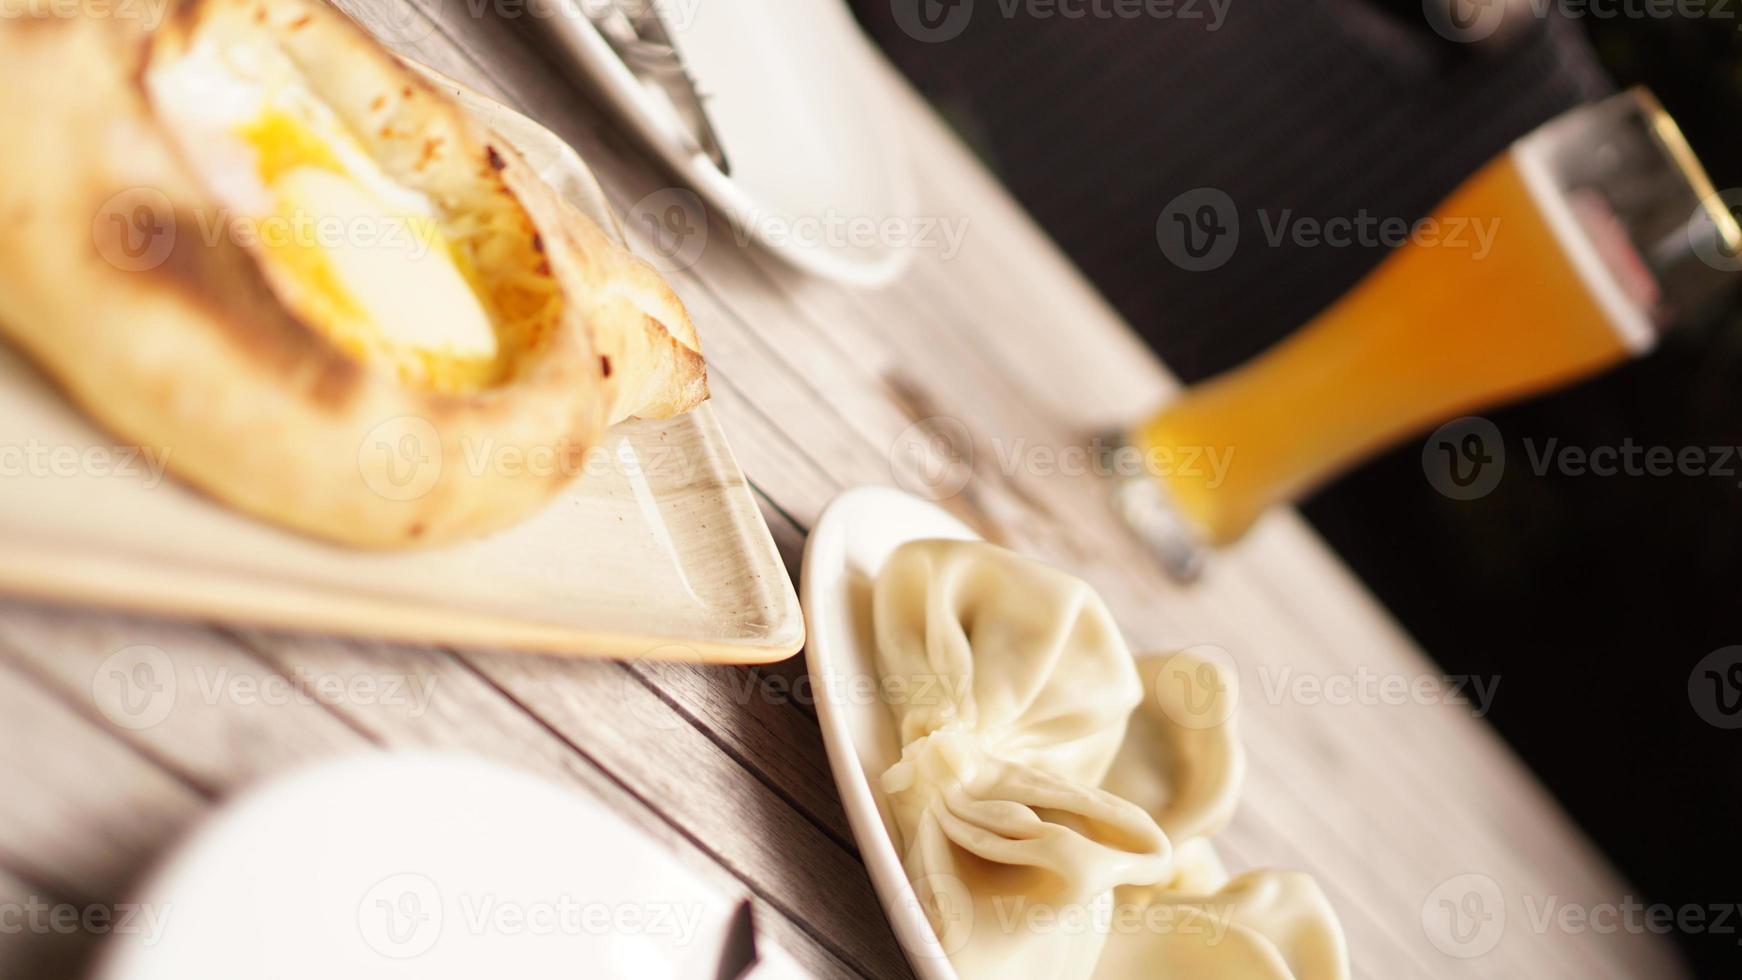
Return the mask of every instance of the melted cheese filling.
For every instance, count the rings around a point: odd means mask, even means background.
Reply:
[[[429,199],[391,179],[331,108],[309,90],[293,62],[269,42],[252,42],[222,47],[202,43],[151,79],[162,113],[175,122],[219,197],[241,214],[228,215],[234,235],[237,216],[274,287],[295,314],[353,357],[392,368],[404,382],[447,392],[485,387],[503,377],[507,365],[469,253],[445,234]]]

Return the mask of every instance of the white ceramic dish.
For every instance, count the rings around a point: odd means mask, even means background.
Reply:
[[[876,779],[900,757],[899,740],[889,710],[874,692],[878,690],[870,607],[873,579],[891,553],[907,541],[938,538],[975,541],[980,536],[938,506],[887,487],[864,487],[845,492],[828,505],[808,538],[801,576],[801,596],[808,626],[807,657],[821,730],[840,795],[862,857],[897,938],[920,980],[956,980],[956,976],[903,867],[896,831]]]
[[[516,978],[713,978],[738,897],[724,895],[683,867],[666,849],[587,796],[472,757],[432,753],[367,753],[303,770],[246,793],[208,820],[153,874],[134,898],[140,932],[116,932],[96,973],[98,980],[351,980]],[[771,980],[805,975],[782,951],[759,938],[758,963],[745,978]]]
[[[744,0],[722,4],[675,0],[657,7],[700,93],[729,163],[729,177],[701,150],[666,131],[669,112],[623,63],[578,7],[585,0],[543,0],[545,13],[534,21],[679,177],[745,235],[790,264],[812,274],[858,285],[877,285],[895,278],[911,259],[911,249],[877,235],[870,241],[847,233],[846,223],[910,219],[916,204],[911,169],[891,114],[867,92],[864,77],[874,56],[841,0]],[[663,191],[653,204],[660,214],[679,199]],[[844,234],[823,233],[838,226]]]

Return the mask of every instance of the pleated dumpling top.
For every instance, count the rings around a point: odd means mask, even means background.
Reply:
[[[941,947],[963,977],[1087,978],[1107,936],[1093,922],[1106,914],[1117,886],[1161,883],[1172,871],[1172,846],[1153,818],[1137,805],[1098,788],[1122,743],[1127,719],[1143,692],[1131,655],[1100,598],[1083,581],[995,546],[978,542],[918,541],[899,547],[876,578],[873,601],[878,664],[903,747],[901,760],[880,778],[901,837],[906,868],[937,929]]]
[[[1231,667],[1191,651],[1134,659],[1105,606],[1086,582],[986,542],[940,541],[909,542],[892,553],[873,585],[873,623],[882,694],[896,724],[902,756],[879,777],[909,877],[938,935],[934,955],[947,956],[962,980],[1039,978],[1067,980],[1347,980],[1348,964],[1339,924],[1314,880],[1298,872],[1264,870],[1230,878],[1208,839],[1232,817],[1245,767],[1233,716],[1238,682]]]

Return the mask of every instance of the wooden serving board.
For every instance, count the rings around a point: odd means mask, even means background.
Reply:
[[[758,507],[708,405],[670,421],[621,423],[588,457],[579,478],[547,509],[514,528],[456,546],[389,553],[351,550],[284,531],[223,507],[163,473],[164,449],[120,445],[90,423],[13,349],[0,345],[0,589],[53,600],[118,606],[172,615],[428,642],[500,646],[565,654],[746,663],[779,660],[799,650],[804,628],[796,595]],[[620,228],[596,181],[570,147],[526,117],[423,69],[518,149],[558,190],[620,238]]]

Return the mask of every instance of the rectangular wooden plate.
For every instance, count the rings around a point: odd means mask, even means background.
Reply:
[[[162,451],[117,445],[85,420],[16,353],[0,346],[0,589],[43,598],[126,607],[150,612],[408,640],[511,647],[567,654],[764,663],[797,651],[804,631],[795,593],[759,511],[707,405],[673,420],[619,424],[589,457],[584,474],[551,506],[517,527],[453,547],[394,552],[355,551],[286,532],[228,509],[156,470]]]
[[[0,343],[0,589],[47,599],[111,605],[164,614],[426,642],[500,646],[564,654],[748,663],[778,660],[798,651],[805,631],[796,594],[752,495],[708,405],[670,421],[620,423],[587,458],[583,472],[553,504],[516,528],[444,548],[394,552],[356,551],[287,532],[230,510],[162,473],[163,450],[120,446],[84,418],[16,352]],[[518,146],[548,180],[610,230],[616,227],[590,174],[565,144],[523,116],[455,86],[462,103]]]

